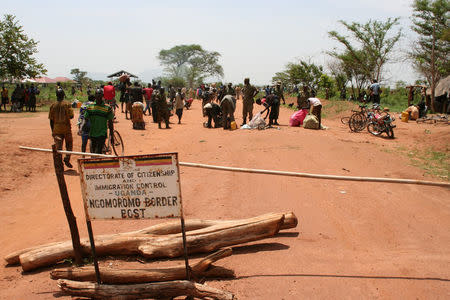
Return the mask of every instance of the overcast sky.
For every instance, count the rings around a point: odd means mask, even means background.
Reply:
[[[220,61],[225,73],[224,81],[242,82],[244,77],[250,77],[254,84],[269,84],[274,73],[283,70],[286,63],[300,59],[310,59],[314,62],[325,65],[329,58],[324,52],[338,46],[337,42],[329,39],[327,31],[334,30],[344,33],[344,28],[338,24],[338,20],[366,22],[370,19],[385,20],[389,17],[401,17],[401,23],[405,36],[399,45],[397,53],[402,53],[411,45],[412,35],[410,30],[411,0],[310,0],[206,1],[143,1],[92,1],[2,0],[1,7],[2,14],[15,14],[28,35],[39,41],[37,59],[46,65],[49,77],[70,76],[70,68],[81,68],[97,79],[106,79],[105,75],[123,69],[140,76],[142,80],[149,81],[163,72],[156,57],[159,51],[181,44],[199,44],[206,50],[217,51],[222,55]],[[419,77],[411,68],[409,62],[391,64],[385,74],[387,84],[399,80],[412,82]]]

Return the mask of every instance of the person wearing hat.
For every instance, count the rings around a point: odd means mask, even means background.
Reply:
[[[244,86],[242,90],[243,96],[243,121],[242,125],[246,124],[247,115],[249,117],[249,121],[251,121],[253,117],[253,107],[254,101],[253,99],[258,93],[257,89],[254,86],[250,85],[250,79],[245,77],[244,82]]]
[[[85,120],[90,122],[89,137],[91,141],[91,153],[102,154],[106,139],[107,135],[108,128],[110,133],[110,138],[113,138],[114,125],[113,124],[114,115],[111,107],[105,104],[103,100],[103,90],[98,88],[95,92],[95,104],[88,106],[85,112],[84,116]]]

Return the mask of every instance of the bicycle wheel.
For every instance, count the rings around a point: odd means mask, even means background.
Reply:
[[[342,117],[341,119],[341,123],[344,124],[348,124],[349,123],[350,117]]]
[[[368,124],[367,127],[368,132],[372,134],[373,135],[377,136],[381,134],[381,132],[378,124],[372,122]]]
[[[117,130],[114,130],[113,135],[113,139],[112,148],[116,156],[123,156],[124,154],[124,145],[121,136]]]
[[[355,132],[359,132],[363,130],[366,126],[366,120],[365,116],[361,113],[356,113],[352,115],[349,120],[349,127],[351,131]]]

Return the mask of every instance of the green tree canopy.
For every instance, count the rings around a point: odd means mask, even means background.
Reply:
[[[179,45],[167,50],[161,50],[157,58],[160,60],[161,65],[165,66],[165,70],[169,77],[178,78],[183,78],[190,87],[192,87],[196,84],[203,81],[207,77],[223,77],[223,68],[218,62],[220,55],[218,52],[204,50],[200,45],[193,44],[189,45]]]
[[[449,32],[450,2],[447,0],[415,0],[413,4],[413,14],[411,18],[413,24],[411,29],[416,32],[418,36],[409,54],[415,68],[418,72],[426,78],[429,84],[434,87],[441,77],[449,76],[450,70],[449,56],[450,50]]]
[[[285,70],[281,72],[276,73],[272,80],[273,82],[280,81],[284,84],[289,84],[296,85],[300,84],[305,87],[309,88],[311,90],[317,91],[323,74],[323,67],[307,61],[300,60],[297,62],[292,62],[287,64]]]
[[[391,33],[398,24],[399,18],[388,18],[386,21],[370,20],[366,23],[362,24],[355,22],[350,23],[343,21],[339,21],[349,32],[351,36],[346,36],[341,34],[336,31],[330,31],[329,36],[337,41],[344,46],[344,52],[332,51],[328,53],[332,56],[342,60],[343,53],[347,60],[351,59],[353,65],[359,64],[363,76],[370,78],[376,79],[380,81],[382,77],[383,66],[391,60],[392,51],[402,35],[401,29]]]
[[[0,22],[0,79],[6,79],[10,80],[17,79],[22,79],[27,77],[32,78],[46,74],[47,70],[45,69],[43,64],[37,62],[33,55],[38,52],[37,47],[38,42],[33,39],[28,37],[24,32],[22,27],[13,15],[7,14]]]
[[[74,79],[78,84],[82,84],[85,83],[87,76],[86,78],[87,73],[86,71],[82,71],[78,68],[74,68],[76,69],[71,69],[70,74],[74,75]]]

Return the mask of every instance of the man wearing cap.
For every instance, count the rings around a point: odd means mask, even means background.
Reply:
[[[245,77],[244,82],[244,86],[242,90],[243,96],[243,123],[242,125],[246,124],[246,119],[248,114],[249,118],[249,121],[251,121],[253,117],[253,106],[254,102],[253,98],[257,95],[258,91],[257,90],[254,86],[250,85],[250,79]]]
[[[91,141],[91,153],[95,153],[102,154],[106,139],[107,135],[107,131],[109,127],[109,131],[111,140],[113,137],[114,126],[113,123],[114,115],[111,107],[105,104],[103,100],[103,92],[101,89],[97,89],[95,93],[95,104],[88,106],[85,112],[84,116],[86,120],[90,122],[89,138]]]

